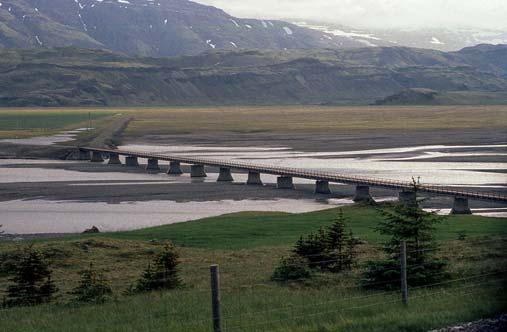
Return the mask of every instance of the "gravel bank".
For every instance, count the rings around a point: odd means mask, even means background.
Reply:
[[[495,318],[489,319],[484,319],[476,321],[454,326],[441,329],[429,331],[432,332],[502,332],[507,331],[507,314],[503,314]]]

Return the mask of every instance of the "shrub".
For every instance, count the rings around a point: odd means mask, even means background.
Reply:
[[[75,300],[79,302],[102,303],[108,300],[112,294],[112,290],[108,282],[103,276],[103,275],[94,270],[91,263],[89,268],[81,272],[81,277],[79,285],[70,293],[75,296]]]
[[[9,280],[15,284],[8,286],[7,293],[7,297],[5,301],[5,305],[10,306],[22,306],[35,305],[50,302],[53,296],[53,294],[57,292],[57,288],[54,284],[51,278],[51,271],[49,268],[49,263],[45,261],[42,253],[29,245],[24,251],[14,269],[14,277]]]
[[[311,271],[308,266],[308,261],[305,259],[295,255],[292,255],[288,257],[282,257],[278,265],[275,269],[270,280],[280,282],[294,281],[298,281],[311,278]]]
[[[179,263],[179,254],[172,243],[167,243],[164,248],[163,252],[157,255],[153,261],[153,266],[149,264],[136,284],[131,290],[136,293],[164,289],[173,289],[182,285],[182,282],[179,276],[179,272],[178,267]]]

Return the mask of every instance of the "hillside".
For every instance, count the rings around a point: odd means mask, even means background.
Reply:
[[[359,29],[353,26],[352,27],[334,23],[297,19],[288,19],[299,26],[321,31],[335,36],[344,37],[361,43],[365,46],[399,46],[432,49],[443,51],[456,51],[466,47],[475,46],[481,44],[503,44],[507,43],[507,31],[500,29],[472,28],[458,28],[448,29],[436,27],[432,28],[425,27],[399,28],[395,29],[391,28],[365,28]]]
[[[155,56],[194,55],[207,50],[218,49],[272,49],[276,50],[348,47],[360,47],[362,43],[349,39],[294,25],[283,21],[244,19],[234,17],[217,8],[199,4],[186,0],[107,0],[2,0],[0,8],[0,47],[13,48],[55,47],[70,46],[85,48],[105,49],[132,55],[147,56]]]
[[[124,105],[209,105],[242,104],[368,104],[407,89],[422,88],[443,92],[487,92],[493,94],[507,90],[507,46],[481,46],[456,52],[446,53],[437,51],[405,48],[368,48],[347,50],[281,51],[212,51],[200,55],[157,59],[124,56],[106,51],[67,48],[0,51],[0,106],[66,106],[89,105],[119,106]]]

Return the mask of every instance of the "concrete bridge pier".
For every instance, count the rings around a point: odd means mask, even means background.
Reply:
[[[234,181],[233,176],[232,178],[231,170],[230,168],[220,167],[220,172],[217,181],[222,182],[230,182]]]
[[[469,207],[469,203],[467,198],[465,197],[455,196],[454,201],[453,207],[451,211],[451,214],[456,215],[460,214],[463,215],[468,215],[472,214],[471,210]]]
[[[77,156],[77,160],[91,160],[90,156],[90,152],[88,151],[82,150],[78,150]]]
[[[138,159],[137,157],[133,156],[127,156],[125,160],[125,165],[128,167],[137,167],[139,166]]]
[[[179,175],[183,174],[182,170],[181,169],[180,162],[175,161],[171,161],[170,164],[167,174],[172,175]]]
[[[159,162],[158,164],[158,159],[150,158],[149,158],[146,166],[146,170],[149,171],[160,171]]]
[[[258,172],[249,171],[248,176],[247,185],[263,185],[262,181],[261,180],[260,173]]]
[[[196,165],[191,165],[191,177],[194,178],[198,178],[207,177],[207,174],[206,174],[204,165],[198,164],[194,164]]]
[[[104,160],[102,156],[102,153],[100,152],[94,152],[96,151],[92,152],[91,161],[92,162],[103,162]]]
[[[121,165],[121,162],[119,158],[119,155],[115,153],[110,153],[109,155],[109,159],[108,164],[111,165]]]
[[[416,207],[417,205],[417,195],[415,191],[409,190],[404,190],[399,193],[399,203],[405,206],[406,207]]]
[[[369,186],[361,185],[357,185],[356,188],[355,197],[354,195],[353,201],[357,203],[362,202],[373,202],[373,199],[370,194],[370,190]]]
[[[329,187],[329,183],[328,181],[318,180],[316,182],[315,193],[318,194],[331,194],[331,191]]]
[[[293,182],[293,178],[288,176],[281,176],[277,178],[277,189],[295,189],[294,183]]]

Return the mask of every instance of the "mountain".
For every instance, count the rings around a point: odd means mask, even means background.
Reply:
[[[475,96],[487,104],[489,99],[503,104],[507,87],[507,46],[481,46],[448,53],[431,50],[403,48],[369,48],[345,50],[247,51],[212,50],[199,55],[167,58],[148,58],[127,56],[103,50],[90,50],[71,48],[18,50],[6,49],[0,50],[0,106],[69,106],[92,105],[110,106],[213,105],[240,104],[369,104],[408,89],[430,89],[442,94],[452,94],[452,98],[444,99],[452,103],[474,103]]]
[[[359,47],[362,43],[281,21],[246,19],[236,18],[219,9],[184,0],[0,0],[0,47],[15,48],[56,47],[69,46],[102,49],[133,55],[158,57],[162,56],[193,55],[212,49],[271,49],[275,50],[350,47]]]
[[[382,99],[375,102],[376,105],[496,105],[507,104],[507,91],[497,91],[493,92],[483,91],[435,91],[430,89],[418,88],[414,88],[412,89],[407,89],[395,94]]]
[[[433,49],[443,51],[456,51],[466,47],[475,46],[481,44],[507,44],[507,31],[487,29],[472,28],[448,29],[439,28],[387,29],[359,29],[338,24],[297,20],[298,19],[289,19],[295,24],[299,26],[309,28],[338,37],[347,38],[351,41],[359,42],[366,46],[374,47],[379,46],[391,46]]]

